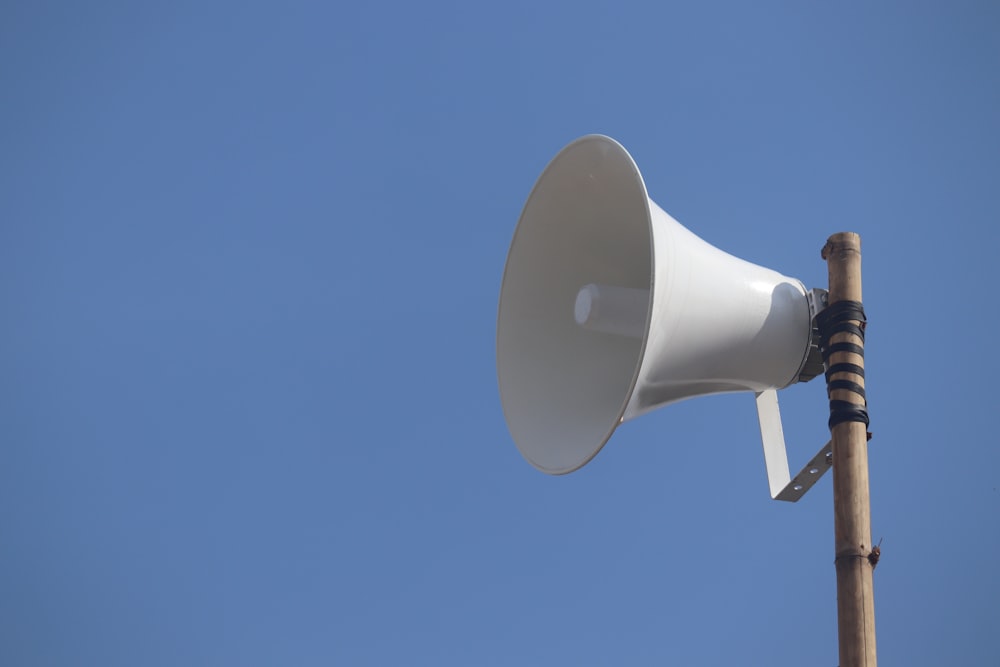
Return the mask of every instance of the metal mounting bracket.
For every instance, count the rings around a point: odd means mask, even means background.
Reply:
[[[816,315],[827,307],[829,294],[827,290],[820,288],[811,288],[806,294],[807,302],[809,306],[811,319],[815,319]]]
[[[785,443],[779,410],[776,389],[755,393],[757,408],[771,497],[776,500],[795,502],[799,500],[832,465],[832,440],[828,442],[807,464],[794,478],[790,477]]]

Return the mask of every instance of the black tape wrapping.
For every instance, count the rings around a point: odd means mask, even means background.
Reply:
[[[864,348],[857,344],[846,342],[831,343],[822,348],[821,352],[824,363],[828,362],[829,356],[836,352],[848,352],[853,353],[863,358],[864,356]],[[857,335],[864,340],[864,332],[858,328],[859,332]]]
[[[864,343],[866,318],[861,302],[841,301],[830,305],[816,316],[816,323],[820,336],[820,346],[824,364],[828,363],[829,357],[835,352],[850,352],[864,357],[864,348],[860,345],[847,342],[829,343],[833,335],[840,333],[849,333],[858,337]],[[866,407],[866,396],[864,388],[859,384],[850,380],[831,380],[832,375],[839,373],[852,373],[864,378],[864,368],[851,362],[828,365],[825,375],[827,382],[828,395],[835,390],[847,390],[859,395],[864,403],[860,405],[842,400],[830,400],[830,415],[828,426],[831,430],[838,424],[848,422],[861,422],[867,427],[869,423],[869,416]]]
[[[828,421],[828,427],[831,431],[838,424],[846,422],[859,422],[864,423],[866,427],[869,425],[869,416],[865,407],[844,401],[830,400],[831,415]]]
[[[866,397],[865,389],[859,384],[849,380],[831,380],[827,384],[828,397],[832,392],[834,390],[845,389],[857,394],[864,398]]]
[[[828,367],[825,374],[828,383],[833,374],[844,372],[852,373],[864,378],[865,375],[864,368],[858,365],[850,363],[838,363]]]
[[[865,339],[865,330],[863,326],[856,325],[851,322],[840,322],[832,324],[824,329],[820,329],[820,343],[821,347],[826,347],[830,345],[830,338],[837,333],[850,333],[860,338],[863,343]]]
[[[831,304],[816,315],[816,322],[818,327],[821,331],[829,325],[833,323],[853,320],[865,323],[866,319],[862,303],[855,301],[844,300]]]

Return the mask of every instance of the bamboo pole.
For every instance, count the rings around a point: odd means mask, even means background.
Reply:
[[[840,667],[875,667],[877,663],[875,639],[873,588],[874,560],[868,557],[872,554],[868,458],[866,424],[856,421],[846,421],[832,426],[835,549]],[[829,285],[829,306],[841,301],[862,301],[860,236],[846,231],[831,236],[822,250],[823,259],[828,261]],[[830,366],[841,363],[854,364],[863,368],[864,356],[848,351],[835,351],[827,359]],[[850,389],[832,389],[830,399],[863,405],[864,398]],[[864,339],[852,333],[844,332],[831,335],[830,343],[846,342],[863,347]],[[830,380],[849,380],[864,387],[864,377],[854,372],[839,372],[831,375]]]

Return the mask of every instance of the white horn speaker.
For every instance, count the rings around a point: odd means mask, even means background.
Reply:
[[[635,162],[622,146],[606,136],[590,135],[571,143],[550,162],[536,183],[524,207],[507,258],[500,297],[497,328],[497,364],[500,394],[507,424],[518,449],[533,466],[548,474],[574,472],[593,458],[622,422],[670,403],[702,395],[742,391],[763,394],[795,383],[811,351],[814,298],[800,281],[727,254],[692,234],[651,200]]]

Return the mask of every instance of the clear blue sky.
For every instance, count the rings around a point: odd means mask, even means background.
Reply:
[[[751,397],[731,395],[681,403],[624,425],[592,465],[564,478],[545,477],[520,458],[503,421],[495,375],[495,318],[504,259],[521,207],[538,173],[563,144],[592,131],[614,136],[632,152],[657,203],[697,234],[728,252],[824,288],[823,242],[835,231],[857,231],[863,238],[874,538],[884,540],[875,580],[879,657],[885,665],[1000,665],[1000,449],[997,445],[996,274],[1000,197],[1000,10],[995,2],[798,3],[776,2],[616,3],[7,2],[0,18],[0,665],[38,665],[835,665],[837,661],[831,489],[828,477],[795,506],[770,501]],[[795,470],[827,440],[824,387],[816,382],[783,391],[785,426]]]

